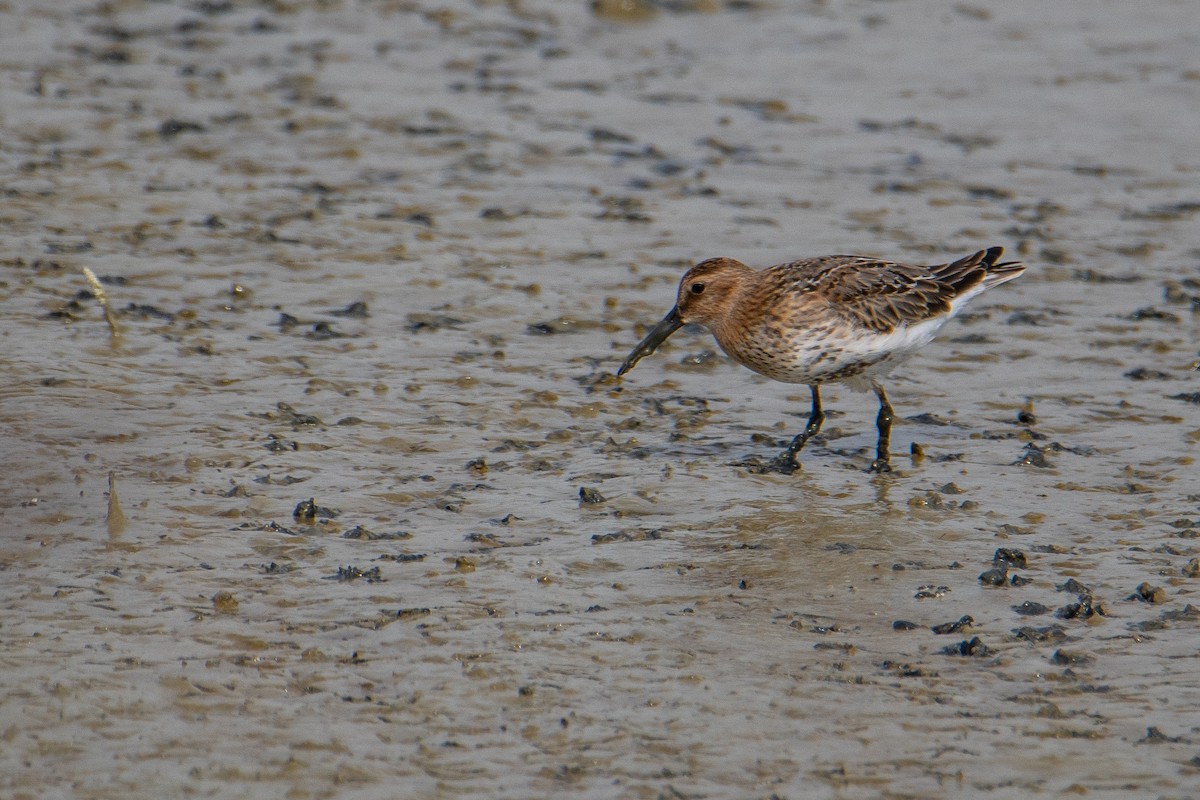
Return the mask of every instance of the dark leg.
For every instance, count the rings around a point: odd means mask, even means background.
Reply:
[[[878,437],[875,460],[870,467],[868,471],[880,473],[891,471],[889,459],[890,433],[893,420],[893,409],[888,400],[885,391],[881,385],[874,385],[874,390],[880,402],[880,407],[877,418]]]
[[[814,384],[809,386],[812,394],[812,405],[809,418],[804,430],[793,439],[784,453],[774,462],[774,469],[785,474],[792,474],[799,466],[797,456],[809,439],[819,432],[825,417],[822,409],[818,385]]]

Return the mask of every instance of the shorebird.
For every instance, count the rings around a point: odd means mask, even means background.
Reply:
[[[696,323],[709,328],[724,352],[741,364],[773,380],[810,386],[813,401],[807,424],[769,468],[788,475],[799,468],[798,453],[819,431],[824,420],[819,386],[840,381],[858,391],[873,390],[878,398],[876,457],[869,468],[874,472],[890,472],[889,447],[893,411],[881,381],[898,363],[932,340],[937,331],[979,293],[1021,276],[1025,268],[1018,262],[999,262],[1003,247],[991,247],[947,264],[920,266],[855,255],[831,255],[797,260],[757,271],[736,260],[722,257],[702,261],[687,271],[679,284],[675,306],[634,349],[616,372],[620,378],[684,324]]]

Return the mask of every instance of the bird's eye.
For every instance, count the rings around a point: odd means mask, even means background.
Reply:
[[[695,282],[690,287],[690,292],[694,295],[699,295],[703,293],[705,289],[705,284],[701,282]]]

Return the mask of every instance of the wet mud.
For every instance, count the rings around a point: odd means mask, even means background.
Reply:
[[[1194,797],[1200,758],[1199,640],[1200,249],[1194,15],[1188,5],[693,2],[57,3],[0,3],[2,477],[0,489],[1,794],[7,797],[1062,797]],[[827,386],[825,424],[790,477],[757,471],[805,425],[808,389],[766,382],[728,361],[703,331],[683,331],[618,382],[620,360],[669,307],[679,274],[697,259],[724,254],[757,266],[823,253],[854,252],[933,263],[996,244],[1029,264],[1026,275],[979,300],[891,381],[893,474],[872,475],[874,397]]]

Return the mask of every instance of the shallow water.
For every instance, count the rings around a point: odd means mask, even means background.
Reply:
[[[0,118],[3,429],[0,786],[9,797],[932,797],[1193,797],[1200,750],[1197,584],[1200,292],[1196,39],[1188,3],[947,5],[933,2],[737,3],[47,4],[20,0],[0,5]],[[753,475],[738,462],[771,455],[805,423],[808,390],[767,382],[713,354],[708,334],[682,332],[619,383],[611,375],[645,329],[667,310],[684,266],[720,254],[760,266],[831,251],[939,262],[996,243],[1028,262],[1027,275],[981,298],[891,382],[897,474],[870,477],[874,398],[828,387],[826,428],[793,477]],[[998,547],[1021,551],[1003,587],[980,583]],[[81,269],[100,275],[120,335],[113,338]],[[973,618],[948,634],[930,627]]]

